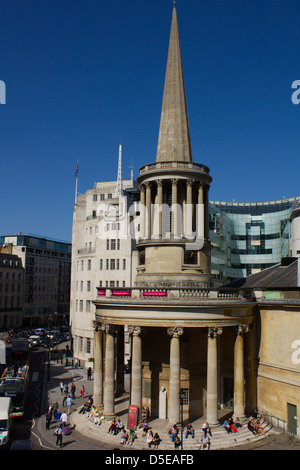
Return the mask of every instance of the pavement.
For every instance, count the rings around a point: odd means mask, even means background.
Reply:
[[[158,419],[150,420],[150,425],[153,431],[159,433],[161,440],[158,450],[149,449],[145,437],[142,437],[142,428],[137,429],[137,439],[132,446],[125,446],[120,444],[120,435],[114,436],[108,433],[110,421],[106,422],[100,426],[95,424],[88,419],[88,414],[82,414],[78,412],[86,402],[89,395],[93,395],[93,380],[88,380],[86,369],[80,367],[76,368],[71,362],[67,365],[60,362],[51,361],[49,370],[45,367],[43,394],[40,412],[33,419],[31,432],[34,449],[47,450],[103,450],[110,451],[119,449],[123,450],[166,451],[175,450],[167,431],[168,425],[167,420]],[[263,436],[254,437],[245,425],[240,429],[238,434],[228,435],[222,425],[213,429],[213,435],[211,439],[211,450],[249,450],[258,449],[271,450],[275,449],[288,450],[300,450],[300,443],[297,439],[291,440],[285,435],[270,426],[265,421],[264,425],[267,437]],[[56,447],[56,437],[53,433],[57,423],[51,422],[50,429],[46,429],[45,416],[49,403],[58,402],[60,410],[67,410],[67,406],[62,404],[63,397],[59,387],[61,381],[70,386],[72,382],[76,385],[75,397],[68,416],[71,434],[63,437],[63,448]],[[195,432],[195,438],[183,439],[183,448],[186,452],[199,450],[199,445],[202,434],[201,429],[205,419],[203,418],[192,422]],[[127,425],[128,395],[125,394],[115,400],[115,408],[117,417],[122,419],[125,426]],[[83,384],[85,388],[84,398],[80,397],[80,388]]]

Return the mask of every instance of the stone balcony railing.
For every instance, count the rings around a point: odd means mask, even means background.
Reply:
[[[227,300],[242,299],[238,290],[224,290],[207,288],[174,288],[158,289],[141,287],[127,288],[107,288],[97,287],[97,299],[104,298],[113,298],[126,299],[141,300],[141,299],[166,301],[169,300],[201,300]]]
[[[200,164],[192,162],[189,162],[173,161],[171,162],[159,162],[147,164],[141,167],[140,170],[140,175],[142,175],[147,172],[155,170],[154,171],[167,169],[168,170],[177,169],[184,170],[182,169],[191,170],[196,170],[202,172],[206,174],[209,174],[209,169],[207,166]]]

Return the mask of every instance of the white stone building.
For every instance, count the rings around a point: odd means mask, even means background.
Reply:
[[[88,190],[84,195],[79,195],[76,201],[73,218],[71,286],[70,320],[73,342],[73,348],[74,356],[85,362],[94,357],[94,348],[92,323],[95,317],[95,307],[93,302],[97,296],[101,295],[101,289],[114,289],[121,292],[125,288],[132,287],[136,272],[137,264],[137,253],[134,247],[134,242],[139,232],[139,192],[137,183],[133,179],[122,181],[123,196],[117,196],[117,181],[96,183],[93,189]],[[125,357],[129,354],[128,348],[125,348]]]

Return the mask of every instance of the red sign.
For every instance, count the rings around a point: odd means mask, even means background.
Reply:
[[[131,291],[129,290],[123,290],[119,291],[117,290],[113,290],[112,293],[113,296],[131,296]]]
[[[102,290],[98,289],[98,295],[104,295],[105,296],[106,295],[106,291],[104,290]]]
[[[138,419],[138,407],[134,405],[130,405],[128,415],[128,429],[137,429]]]
[[[143,291],[143,296],[165,296],[166,298],[167,294],[167,291]]]

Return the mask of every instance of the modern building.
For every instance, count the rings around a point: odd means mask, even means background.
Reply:
[[[23,302],[24,269],[22,263],[22,259],[15,255],[0,252],[0,330],[6,330],[12,328],[18,328],[22,326]]]
[[[47,324],[49,321],[54,322],[67,322],[69,317],[70,301],[71,248],[71,244],[66,242],[35,235],[19,234],[11,236],[7,235],[0,237],[0,251],[9,253],[20,258],[24,269],[23,296],[23,326],[35,326]]]
[[[210,218],[209,222],[210,238],[212,245],[212,274],[215,280],[226,281],[248,276],[274,265],[280,263],[282,257],[289,256],[290,252],[290,227],[289,220],[294,210],[299,207],[300,196],[292,198],[285,198],[280,200],[249,203],[210,201]],[[295,220],[293,225],[294,229],[293,234],[297,234],[300,239],[300,232]]]

